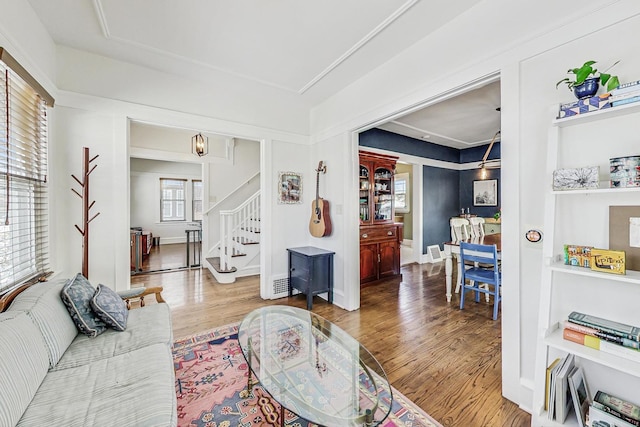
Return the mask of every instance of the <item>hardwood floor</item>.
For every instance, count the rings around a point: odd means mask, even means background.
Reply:
[[[314,298],[313,311],[336,324],[361,342],[378,360],[386,372],[391,384],[445,426],[481,427],[496,426],[529,427],[531,416],[501,396],[501,337],[500,320],[492,321],[492,305],[485,302],[468,304],[463,311],[458,309],[459,299],[456,294],[449,305],[444,296],[444,264],[436,264],[411,264],[402,268],[403,279],[401,283],[384,283],[364,288],[361,294],[361,310],[350,312],[330,304],[318,297]],[[217,326],[240,321],[251,310],[267,304],[280,304],[306,308],[305,297],[301,295],[275,300],[262,300],[259,296],[259,276],[239,279],[235,284],[220,285],[207,270],[192,269],[160,274],[137,275],[132,278],[132,286],[164,286],[163,296],[172,310],[174,338],[184,337]]]

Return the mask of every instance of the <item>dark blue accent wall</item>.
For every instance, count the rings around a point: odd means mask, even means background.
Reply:
[[[499,209],[501,203],[500,196],[500,169],[487,169],[487,179],[497,179],[498,197],[498,206],[489,207],[485,206],[474,206],[473,201],[473,182],[477,180],[481,180],[480,170],[478,169],[460,171],[460,208],[469,208],[470,213],[482,217],[493,217],[494,215]]]
[[[415,156],[450,162],[459,163],[460,155],[460,150],[400,135],[380,129],[375,128],[359,134],[359,145],[368,147],[381,149]]]
[[[423,172],[423,254],[429,245],[438,245],[442,248],[442,243],[450,240],[449,218],[460,214],[460,209],[468,207],[471,214],[486,217],[492,217],[500,208],[501,200],[498,196],[498,207],[473,207],[473,180],[480,180],[480,169],[475,169],[458,171],[454,169],[448,169],[429,166],[423,166]],[[372,129],[360,134],[359,139],[360,146],[374,148],[421,157],[459,164],[466,163],[480,162],[485,154],[488,144],[481,146],[460,150],[396,134],[379,129]],[[500,194],[500,169],[488,169],[488,179],[498,179],[498,194]],[[496,142],[487,159],[500,159],[500,143]],[[421,220],[415,217],[414,221]]]
[[[426,248],[431,245],[437,245],[441,247],[443,243],[451,240],[450,236],[449,219],[453,216],[457,215],[459,211],[459,194],[460,190],[459,171],[428,166],[423,166],[423,189],[424,193],[423,202],[423,244],[422,253],[427,253]]]

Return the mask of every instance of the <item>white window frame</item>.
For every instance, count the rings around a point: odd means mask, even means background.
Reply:
[[[203,181],[200,179],[191,179],[191,201],[192,211],[191,213],[192,217],[192,221],[197,222],[201,222],[203,218],[204,195],[203,194]],[[199,183],[200,187],[199,194],[200,192],[200,198],[196,197],[196,183]],[[198,210],[196,207],[196,202],[200,202],[200,207]]]
[[[408,173],[399,173],[394,176],[394,195],[395,213],[410,213],[411,204],[410,195],[410,178]],[[404,182],[404,192],[398,192],[398,184],[402,184],[400,183]],[[399,202],[401,201],[400,195],[404,195],[404,203]]]
[[[186,222],[187,218],[186,206],[187,200],[187,179],[171,178],[160,178],[160,203],[159,210],[161,223],[167,223]],[[164,182],[167,181],[178,182],[182,184],[182,189],[175,191],[175,197],[165,197],[165,191]],[[164,209],[164,203],[171,203],[172,213],[168,219],[165,218]],[[180,202],[182,205],[182,215],[173,214],[173,209],[178,210]],[[182,198],[178,193],[182,190]]]

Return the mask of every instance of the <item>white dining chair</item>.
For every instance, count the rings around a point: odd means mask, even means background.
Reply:
[[[470,230],[470,224],[469,219],[463,218],[454,217],[450,219],[451,239],[453,241],[458,241],[465,240],[471,237]]]
[[[471,217],[469,219],[471,235],[472,238],[480,238],[485,236],[485,231],[484,227],[485,219],[481,217]]]

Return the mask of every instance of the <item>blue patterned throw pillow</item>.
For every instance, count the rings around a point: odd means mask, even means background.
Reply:
[[[64,285],[61,291],[61,297],[76,326],[80,332],[91,337],[95,337],[106,330],[106,325],[93,311],[90,304],[95,292],[94,288],[82,274],[78,273],[76,276]]]
[[[91,300],[91,306],[96,315],[110,327],[118,331],[124,331],[126,328],[128,316],[128,311],[124,301],[118,294],[108,287],[101,284],[99,284],[93,297]]]

